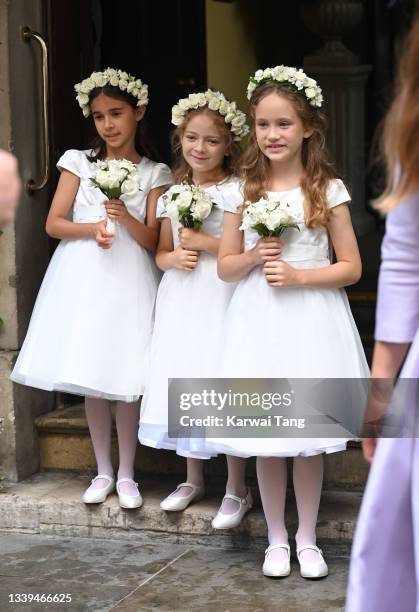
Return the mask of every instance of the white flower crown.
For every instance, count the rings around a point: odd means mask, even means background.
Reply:
[[[108,68],[101,72],[93,72],[90,76],[74,86],[74,88],[77,93],[76,98],[86,118],[91,114],[89,95],[92,90],[98,87],[103,87],[108,84],[112,86],[117,87],[123,91],[126,91],[138,100],[137,106],[148,105],[148,86],[141,81],[141,79],[137,79],[126,72],[112,68]]]
[[[257,70],[254,76],[250,78],[247,90],[247,96],[249,100],[256,88],[266,82],[273,81],[277,82],[292,91],[304,96],[310,104],[315,107],[321,107],[323,102],[322,91],[315,80],[307,76],[302,69],[281,65],[273,68],[267,68],[264,70]]]
[[[176,126],[182,125],[188,112],[191,110],[206,106],[211,110],[218,112],[229,126],[230,130],[234,136],[233,140],[239,141],[249,133],[249,127],[246,123],[246,115],[238,109],[235,102],[229,102],[221,92],[208,89],[207,91],[199,93],[192,93],[186,98],[180,99],[176,105],[172,107],[172,123]]]

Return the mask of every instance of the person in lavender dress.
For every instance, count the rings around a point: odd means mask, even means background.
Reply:
[[[352,552],[346,608],[346,612],[413,612],[419,610],[419,444],[414,426],[419,408],[418,380],[419,373],[419,81],[419,13],[414,21],[400,65],[399,90],[387,117],[384,133],[385,154],[388,168],[395,169],[389,176],[389,186],[395,185],[395,189],[386,191],[381,200],[381,207],[388,212],[379,281],[374,354],[372,368],[372,383],[365,421],[377,423],[382,415],[379,403],[385,404],[386,387],[402,369],[390,404],[391,408],[402,385],[408,390],[403,404],[402,420],[410,422],[410,429],[402,435],[389,438],[363,438],[364,457],[372,464],[357,526]]]

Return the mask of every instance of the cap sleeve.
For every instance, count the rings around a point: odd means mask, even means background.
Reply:
[[[242,191],[241,185],[239,181],[232,181],[224,185],[221,201],[219,205],[225,212],[239,213],[238,208],[242,205],[244,201],[244,197]]]
[[[334,179],[330,181],[328,192],[328,203],[330,209],[340,204],[348,202],[351,200],[349,193],[341,179]]]
[[[72,149],[66,151],[60,158],[57,163],[57,167],[60,171],[67,170],[79,177],[81,177],[81,165],[82,161],[81,157],[85,154],[81,151]]]
[[[157,163],[153,169],[150,188],[151,189],[172,184],[173,180],[171,171],[167,165],[162,163]]]
[[[162,194],[158,199],[157,201],[156,214],[156,219],[162,218],[165,207],[165,202]]]

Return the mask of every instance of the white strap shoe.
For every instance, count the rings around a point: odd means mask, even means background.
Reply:
[[[178,485],[176,489],[160,503],[160,508],[166,511],[184,511],[192,502],[196,502],[202,499],[205,493],[204,485],[198,486],[188,482],[185,482]],[[188,495],[182,496],[175,496],[175,494],[181,487],[188,487],[192,490]]]
[[[211,524],[214,529],[226,529],[233,528],[239,525],[245,515],[253,506],[253,501],[250,489],[247,489],[247,495],[243,498],[230,494],[226,494],[222,500],[231,499],[239,503],[239,508],[236,512],[227,514],[220,511],[218,511]]]
[[[263,566],[262,571],[265,576],[272,577],[285,577],[289,575],[291,571],[290,558],[290,546],[287,544],[273,544],[268,547],[265,551],[265,558]],[[275,561],[269,559],[269,554],[272,550],[282,548],[286,550],[288,555],[286,560],[281,562]]]
[[[328,566],[324,560],[322,551],[318,547],[314,545],[305,545],[297,548],[297,556],[300,566],[300,573],[303,578],[307,578],[311,579],[320,578],[324,577],[328,575]],[[303,561],[300,557],[302,551],[307,550],[305,549],[315,550],[318,554],[319,559],[317,563],[308,563]]]
[[[116,484],[116,488],[119,500],[119,504],[121,508],[128,509],[132,509],[139,508],[143,505],[143,500],[140,493],[138,489],[138,484],[130,478],[123,478],[118,480]],[[131,495],[124,493],[120,491],[120,485],[125,482],[134,485],[137,490],[137,495]]]
[[[89,487],[84,493],[82,497],[82,501],[86,504],[90,504],[101,503],[105,501],[107,497],[115,488],[115,479],[109,475],[105,475],[99,474],[91,481],[91,485]],[[91,491],[90,489],[92,484],[98,480],[103,479],[108,481],[108,483],[105,487]]]

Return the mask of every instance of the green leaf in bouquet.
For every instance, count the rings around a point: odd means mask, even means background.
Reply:
[[[121,195],[121,191],[120,187],[113,187],[115,188],[111,188],[109,191],[111,197],[108,199],[119,199]]]
[[[264,237],[269,237],[269,231],[267,227],[262,223],[258,223],[251,227],[258,233],[259,236]]]
[[[180,194],[179,192],[177,193],[173,193],[171,196],[171,200],[174,201],[177,199]]]
[[[200,230],[202,226],[203,222],[201,220],[197,219],[193,219],[193,229],[196,230]]]
[[[186,228],[192,228],[193,226],[193,220],[189,209],[185,209],[187,210],[183,210],[179,211],[179,222]]]
[[[273,231],[271,231],[269,235],[273,237],[280,237],[286,229],[296,229],[300,231],[298,224],[282,224],[279,226]]]

